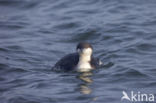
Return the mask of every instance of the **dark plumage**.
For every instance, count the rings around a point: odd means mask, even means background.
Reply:
[[[86,53],[82,50],[89,48],[92,50],[92,46],[88,43],[82,42],[84,43],[80,43],[76,46],[78,47],[76,48],[78,52],[76,53],[72,53],[67,55],[62,58],[56,63],[52,69],[55,70],[60,70],[67,71],[76,70],[77,68],[77,66],[80,60],[79,61],[80,57],[84,57],[84,59],[86,54],[83,53]],[[85,64],[83,64],[81,61],[80,66],[82,63],[82,65],[86,65],[86,63],[89,64],[92,69],[96,68],[101,65],[99,64],[101,63],[99,59],[95,58],[92,56],[92,52],[88,51],[90,57],[89,61],[85,61]]]
[[[79,60],[79,56],[78,53],[71,53],[73,54],[69,54],[65,56],[57,62],[53,68],[54,69],[61,69],[67,71],[75,69],[74,68],[77,64]]]
[[[89,48],[93,49],[93,48],[90,44],[85,42],[82,42],[78,44],[76,49],[78,49]]]

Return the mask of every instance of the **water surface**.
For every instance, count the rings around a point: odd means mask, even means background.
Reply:
[[[125,100],[121,102],[122,91],[126,91],[128,94],[131,91],[156,94],[156,18],[156,0],[76,0],[78,1],[70,0],[0,0],[0,102],[3,103],[112,103],[129,102]],[[90,73],[60,73],[51,71],[51,67],[62,57],[67,54],[75,51],[76,44],[82,41],[88,41],[94,46],[94,55],[102,60],[104,64],[103,67]]]

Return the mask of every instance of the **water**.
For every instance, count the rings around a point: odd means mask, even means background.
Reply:
[[[78,1],[70,0],[0,0],[0,102],[3,103],[118,103],[122,102],[127,103],[127,100],[121,101],[122,91],[126,91],[128,94],[132,91],[136,92],[156,94],[156,18],[156,0],[76,0]],[[94,55],[100,58],[104,63],[104,67],[89,73],[72,73],[54,72],[49,69],[63,56],[74,51],[77,43],[81,41],[88,41],[94,46]]]

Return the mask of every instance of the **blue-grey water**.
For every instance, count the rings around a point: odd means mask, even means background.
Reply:
[[[141,93],[154,94],[156,99],[156,1],[154,0],[0,0],[0,103],[129,103],[128,100],[121,101],[121,97],[123,96],[122,91],[125,91],[130,97],[130,92],[133,91],[137,94]],[[51,68],[60,58],[69,53],[75,52],[76,44],[82,41],[86,41],[91,43],[94,48],[94,55],[102,60],[104,65],[100,68],[89,73],[63,72],[59,72],[51,71]],[[144,101],[136,103],[156,103],[156,100],[154,102]]]

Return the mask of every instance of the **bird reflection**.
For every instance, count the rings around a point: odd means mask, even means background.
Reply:
[[[93,75],[91,72],[83,72],[85,73],[81,73],[78,77],[80,80],[84,81],[84,83],[80,85],[80,92],[83,94],[91,94],[92,93],[92,89],[88,87],[90,86],[89,85],[94,81],[89,77]]]
[[[89,95],[91,96],[90,100],[91,101],[89,102],[96,101],[98,97],[91,95],[93,96],[90,95],[93,91],[89,86],[93,83],[93,79],[92,81],[91,76],[94,74],[91,72],[82,72],[84,73],[80,73],[78,77],[78,78],[84,82],[82,85],[81,83],[79,87],[80,89],[80,93],[81,93],[85,95]]]

